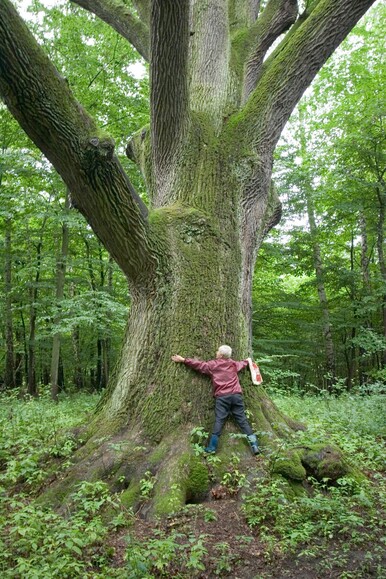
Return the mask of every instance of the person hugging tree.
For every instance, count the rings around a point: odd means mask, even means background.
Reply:
[[[242,391],[238,377],[238,372],[248,366],[248,358],[241,361],[235,361],[231,358],[232,350],[230,346],[226,345],[221,345],[216,354],[216,358],[207,362],[183,357],[179,355],[173,355],[172,360],[177,363],[183,363],[187,366],[203,374],[207,374],[211,377],[213,388],[213,394],[215,398],[215,422],[209,444],[204,451],[208,453],[215,453],[217,449],[219,438],[224,424],[230,413],[233,416],[241,430],[247,437],[254,455],[259,453],[258,441],[246,417],[243,400]]]

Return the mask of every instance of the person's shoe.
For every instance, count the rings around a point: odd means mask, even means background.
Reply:
[[[218,441],[219,437],[218,436],[213,434],[210,439],[209,445],[205,448],[204,447],[204,451],[207,453],[211,453],[212,454],[216,452],[218,445]]]
[[[258,443],[256,435],[252,434],[247,437],[250,444],[251,449],[253,454],[255,455],[259,454],[260,450],[259,451]]]

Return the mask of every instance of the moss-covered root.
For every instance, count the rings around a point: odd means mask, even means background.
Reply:
[[[73,463],[67,470],[62,472],[58,477],[49,487],[45,488],[38,500],[40,503],[47,504],[55,508],[68,507],[71,503],[71,496],[76,490],[77,485],[82,481],[94,482],[100,480],[105,481],[114,493],[131,486],[131,482],[140,478],[143,470],[147,468],[146,458],[151,451],[150,446],[142,441],[139,433],[125,431],[110,437],[99,437],[95,436],[89,439],[72,457]]]
[[[318,480],[323,480],[328,479],[328,481],[333,483],[339,479],[346,476],[352,477],[358,480],[363,480],[365,477],[359,470],[348,463],[341,450],[336,446],[332,444],[319,444],[311,447],[304,448],[302,454],[301,460],[306,469],[307,473],[312,475]]]
[[[307,475],[306,470],[301,461],[301,452],[298,450],[291,450],[287,451],[280,451],[271,458],[271,471],[273,475],[281,475],[287,479],[297,481],[303,481]]]
[[[359,470],[350,465],[344,457],[342,452],[336,445],[325,443],[278,452],[272,459],[271,466],[271,472],[276,475],[283,475],[287,480],[298,481],[303,481],[308,475],[319,481],[325,481],[332,484],[342,477],[350,476],[356,479],[364,479]]]
[[[160,466],[158,470],[151,510],[154,515],[162,517],[177,511],[187,503],[198,502],[204,498],[209,489],[209,479],[208,470],[205,464],[197,457],[193,454],[189,442],[189,437],[185,436],[180,438],[171,445],[171,450]]]

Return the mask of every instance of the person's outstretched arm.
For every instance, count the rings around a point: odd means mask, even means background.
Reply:
[[[247,367],[249,363],[247,358],[243,360],[240,361],[236,361],[237,372],[238,372],[243,369]]]
[[[182,356],[178,355],[173,355],[172,358],[173,361],[179,363],[184,363],[188,366],[197,371],[204,374],[210,374],[210,371],[208,362],[201,361],[188,358],[183,358]]]

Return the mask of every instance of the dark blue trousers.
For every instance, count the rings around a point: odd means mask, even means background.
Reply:
[[[245,412],[242,395],[240,394],[234,394],[230,395],[215,397],[215,423],[213,429],[213,435],[220,436],[224,424],[229,415],[232,415],[243,433],[247,435],[253,434],[253,431],[246,417]]]

